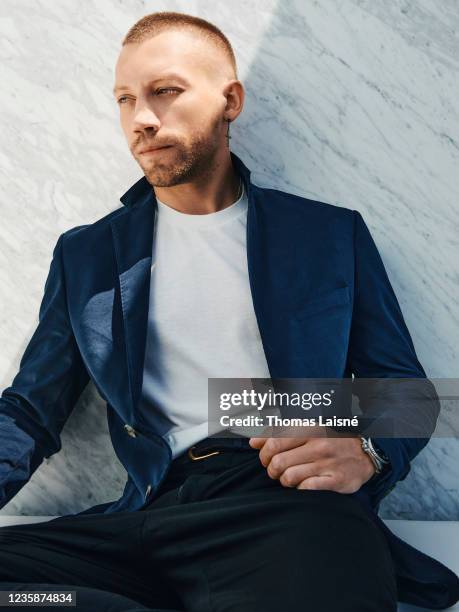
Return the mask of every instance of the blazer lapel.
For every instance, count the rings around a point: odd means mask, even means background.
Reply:
[[[147,331],[154,222],[156,209],[156,200],[153,189],[146,179],[144,176],[122,196],[121,200],[126,207],[126,211],[115,217],[110,221],[119,282],[127,357],[129,383],[132,403],[130,409],[130,423],[134,423],[136,410],[142,387],[144,357]]]

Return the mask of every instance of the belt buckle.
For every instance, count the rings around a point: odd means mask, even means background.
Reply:
[[[202,455],[196,455],[193,451],[196,447],[197,446],[193,446],[188,449],[188,456],[191,460],[195,461],[199,460],[204,459],[213,455],[220,454],[221,451],[214,451],[210,453]]]

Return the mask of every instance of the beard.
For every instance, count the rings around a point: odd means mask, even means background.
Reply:
[[[217,150],[221,147],[222,119],[219,115],[212,120],[211,124],[206,123],[206,129],[198,131],[193,134],[189,142],[169,141],[171,148],[152,156],[151,158],[146,157],[136,158],[143,171],[146,178],[152,186],[163,187],[168,187],[190,182],[198,177],[203,180],[212,174]]]

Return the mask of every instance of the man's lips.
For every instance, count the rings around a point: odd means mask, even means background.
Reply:
[[[139,154],[153,154],[158,153],[168,148],[172,147],[172,145],[164,145],[166,146],[151,148],[146,148],[140,151],[139,150]]]

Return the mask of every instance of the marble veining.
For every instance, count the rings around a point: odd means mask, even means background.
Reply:
[[[419,358],[429,377],[445,378],[458,376],[459,320],[459,287],[457,171],[459,153],[458,4],[455,0],[390,0],[380,3],[369,0],[255,0],[213,4],[210,0],[165,2],[119,1],[46,3],[35,0],[20,3],[4,0],[0,8],[1,77],[7,85],[2,95],[0,168],[2,183],[0,240],[0,383],[3,389],[11,383],[21,356],[38,320],[38,309],[54,245],[60,233],[72,227],[94,221],[120,206],[119,197],[142,174],[128,151],[118,120],[118,111],[111,94],[113,71],[122,37],[140,16],[158,10],[177,10],[203,16],[222,28],[233,44],[246,94],[245,109],[231,128],[231,148],[249,165],[254,182],[360,211],[373,234],[402,309]],[[28,483],[0,514],[59,514],[80,511],[92,505],[119,498],[126,474],[112,450],[107,431],[105,404],[90,383],[63,430],[61,451],[43,463]],[[412,463],[411,472],[381,504],[381,517],[420,520],[459,520],[458,440],[434,438]]]

